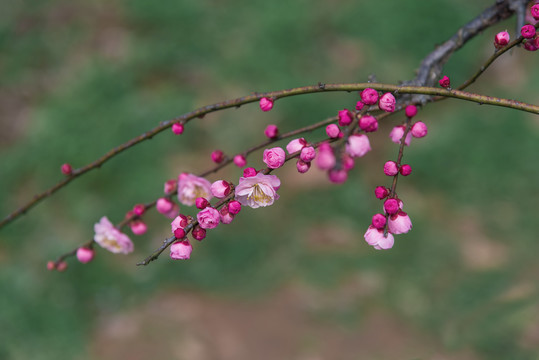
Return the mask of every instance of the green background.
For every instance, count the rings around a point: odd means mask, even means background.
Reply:
[[[373,195],[375,185],[390,185],[381,168],[386,160],[395,159],[399,148],[386,137],[403,115],[387,118],[370,138],[373,151],[357,162],[345,185],[333,186],[318,169],[301,176],[292,163],[275,173],[282,179],[281,197],[272,207],[255,210],[244,208],[231,225],[218,227],[201,243],[195,243],[191,261],[172,262],[166,254],[146,268],[134,266],[169,236],[169,221],[156,213],[148,214],[149,233],[134,238],[135,252],[125,257],[98,249],[95,261],[84,266],[71,259],[66,273],[46,272],[46,262],[92,238],[94,224],[104,214],[117,223],[133,205],[160,197],[164,181],[183,171],[199,173],[211,167],[210,152],[218,147],[230,156],[264,140],[263,129],[272,122],[285,132],[329,117],[357,102],[357,93],[304,95],[279,101],[271,112],[262,113],[255,104],[212,114],[188,124],[182,137],[167,131],[122,154],[76,181],[0,231],[0,359],[255,359],[536,359],[539,355],[537,204],[539,118],[531,114],[452,100],[426,106],[416,117],[429,126],[429,136],[412,142],[403,159],[413,167],[412,175],[399,181],[398,192],[415,226],[410,233],[397,236],[393,250],[376,252],[362,240],[372,216],[383,206]],[[61,179],[60,164],[82,167],[116,146],[173,117],[208,104],[248,94],[326,82],[364,82],[373,73],[379,82],[396,83],[413,78],[421,59],[493,1],[320,1],[203,0],[49,1],[4,1],[0,18],[0,213],[1,217]],[[517,48],[500,58],[470,91],[539,104],[537,55]],[[513,18],[484,32],[451,58],[444,71],[456,85],[468,78],[493,51],[492,40],[495,32],[507,29],[514,38]],[[241,171],[233,166],[209,178],[236,181]],[[261,168],[261,153],[254,153],[248,163]],[[322,138],[323,130],[307,135],[308,141]],[[194,214],[194,210],[183,207],[182,212]]]

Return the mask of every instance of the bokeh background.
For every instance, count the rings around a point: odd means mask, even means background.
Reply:
[[[191,261],[171,261],[166,254],[145,268],[134,266],[169,236],[169,220],[152,213],[147,216],[148,233],[135,239],[136,252],[124,257],[98,249],[95,261],[83,266],[72,259],[65,273],[46,272],[45,263],[93,237],[93,225],[104,214],[117,223],[134,204],[160,197],[164,181],[184,171],[199,173],[211,167],[210,154],[216,147],[232,155],[263,140],[263,128],[273,122],[284,132],[335,115],[338,110],[355,105],[357,93],[303,95],[278,101],[273,111],[263,114],[255,104],[210,115],[188,124],[184,135],[177,137],[168,131],[128,151],[76,181],[0,231],[0,359],[322,359],[538,359],[539,339],[537,206],[539,117],[511,110],[449,100],[425,107],[417,117],[429,125],[429,135],[407,147],[404,159],[415,172],[400,181],[398,191],[415,226],[410,233],[397,236],[393,250],[376,252],[362,238],[373,214],[381,211],[381,203],[373,197],[374,186],[388,184],[381,164],[396,157],[398,147],[387,139],[391,128],[402,121],[402,114],[384,121],[371,139],[373,151],[357,162],[345,185],[334,186],[316,168],[301,176],[291,164],[275,173],[282,179],[281,199],[269,208],[242,211],[232,225],[217,228],[201,243],[195,243]],[[200,106],[252,93],[326,82],[363,82],[373,73],[380,82],[396,83],[413,78],[420,59],[494,1],[439,0],[399,2],[298,0],[294,1],[81,0],[2,1],[0,18],[0,211],[2,217],[61,178],[60,165],[68,161],[78,168],[159,123]],[[517,49],[499,59],[470,90],[539,104],[538,55]],[[466,80],[493,51],[493,34],[507,28],[514,37],[515,18],[499,24],[470,42],[444,68],[455,85]],[[237,180],[241,170],[230,168],[210,178]],[[262,165],[260,153],[248,158],[256,168]],[[308,135],[308,140],[320,140],[323,130]]]

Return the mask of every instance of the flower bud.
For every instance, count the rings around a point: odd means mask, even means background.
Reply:
[[[342,163],[344,170],[349,171],[354,168],[355,163],[353,158],[347,154],[345,152],[342,157]]]
[[[378,105],[380,109],[386,112],[394,112],[395,108],[396,100],[394,96],[389,92],[382,95],[379,100]]]
[[[201,227],[198,225],[193,228],[192,233],[193,238],[199,241],[202,241],[206,236],[206,230]]]
[[[186,235],[185,230],[182,228],[176,228],[178,229],[174,230],[174,235],[176,239],[181,239],[185,237]]]
[[[288,145],[286,147],[287,152],[290,154],[296,153],[296,152],[301,150],[301,149],[307,145],[307,143],[305,139],[304,138],[300,138],[298,139],[294,139],[288,143]]]
[[[224,206],[220,209],[219,214],[220,212],[220,217],[221,223],[225,224],[229,224],[233,221],[234,217],[234,215],[229,212],[228,207]]]
[[[181,214],[180,213],[171,223],[171,230],[173,234],[176,229],[180,228],[184,229],[188,224],[188,219],[185,215]]]
[[[531,7],[530,12],[532,16],[535,20],[539,20],[539,3],[535,4]]]
[[[167,198],[161,197],[163,198],[159,198],[156,202],[156,209],[159,213],[163,214],[167,214],[168,213],[173,209],[174,205],[172,201]]]
[[[62,272],[66,270],[68,266],[67,262],[63,261],[59,262],[56,266],[56,270],[60,272]]]
[[[235,215],[239,213],[240,212],[242,207],[240,202],[235,200],[232,201],[228,203],[228,210],[231,214]]]
[[[243,177],[248,178],[246,177],[251,177],[256,176],[257,172],[255,168],[251,167],[250,167],[243,169]]]
[[[222,180],[219,180],[214,182],[211,186],[211,191],[213,196],[218,198],[221,199],[229,195],[232,189],[231,184],[226,181]]]
[[[507,31],[503,31],[498,33],[495,35],[494,45],[496,49],[500,49],[504,47],[508,44],[510,40],[510,36],[508,32]]]
[[[427,135],[428,131],[427,125],[422,122],[419,121],[414,124],[413,125],[410,131],[412,135],[413,136],[417,138],[421,138]]]
[[[56,269],[56,265],[54,261],[48,261],[47,264],[47,270],[52,271]]]
[[[214,150],[211,155],[211,157],[212,161],[218,164],[222,162],[224,159],[224,153],[220,150]]]
[[[336,138],[338,137],[340,132],[340,128],[335,124],[329,124],[326,128],[326,133],[329,138]]]
[[[389,136],[394,143],[400,144],[400,143],[405,131],[405,127],[404,125],[400,125],[393,128],[389,135]],[[405,139],[405,146],[409,146],[411,141],[412,135],[409,131]]]
[[[394,214],[389,217],[388,228],[389,231],[394,234],[401,234],[406,233],[411,230],[412,224],[410,219],[406,212],[400,210],[395,214]]]
[[[399,205],[398,201],[394,198],[390,198],[384,201],[384,208],[385,212],[391,215],[396,214],[399,210]]]
[[[347,109],[345,109],[338,112],[338,116],[339,120],[338,121],[340,126],[346,126],[352,123],[353,119],[353,114]]]
[[[298,159],[296,163],[296,167],[298,172],[301,173],[305,173],[310,169],[311,163],[309,162],[304,162],[303,160],[299,159]]]
[[[531,39],[535,36],[536,32],[536,30],[534,26],[529,24],[525,24],[521,29],[521,35],[526,39]]]
[[[177,204],[173,203],[173,207],[172,208],[169,212],[163,214],[168,218],[173,219],[177,216],[179,211],[179,207]]]
[[[444,88],[450,88],[450,80],[448,76],[443,76],[443,78],[439,80],[439,85]]]
[[[199,197],[195,199],[195,204],[197,208],[202,210],[203,209],[210,205],[210,202],[206,199],[202,197]]]
[[[348,139],[345,149],[346,153],[352,157],[362,157],[371,150],[370,143],[367,135],[361,134],[357,135],[351,135]]]
[[[382,199],[386,198],[389,194],[389,189],[383,186],[377,186],[375,189],[375,194],[376,198],[381,199]]]
[[[72,168],[70,164],[68,163],[64,163],[61,167],[61,171],[64,175],[69,176],[72,174]]]
[[[263,161],[268,167],[272,169],[276,169],[280,167],[284,164],[286,158],[286,154],[284,150],[279,147],[275,147],[270,149],[265,149],[263,153]]]
[[[535,51],[539,49],[539,44],[536,44],[536,42],[532,40],[528,40],[524,42],[524,49],[528,51]]]
[[[386,224],[386,217],[382,214],[375,214],[372,218],[372,226],[373,226],[377,229],[384,229]]]
[[[270,111],[273,107],[273,105],[274,101],[270,98],[268,98],[264,97],[260,99],[259,105],[261,110],[265,112]]]
[[[272,124],[267,126],[264,132],[267,138],[272,139],[277,138],[279,134],[278,127],[275,125]]]
[[[131,221],[129,225],[130,225],[131,231],[136,235],[140,235],[144,234],[147,230],[147,225],[141,220],[133,220],[135,221]]]
[[[346,182],[348,173],[346,170],[342,169],[330,169],[328,173],[329,180],[333,183],[340,184]]]
[[[398,173],[398,169],[397,164],[393,161],[387,161],[384,165],[384,174],[388,176],[394,176]]]
[[[334,155],[333,150],[329,144],[324,143],[319,146],[318,150],[318,154],[316,158],[316,164],[320,169],[324,170],[328,170],[334,167],[336,163],[336,159]]]
[[[76,256],[80,263],[87,263],[93,260],[94,256],[95,256],[95,252],[93,249],[85,247],[81,247],[77,249]]]
[[[358,101],[356,104],[355,108],[359,111],[362,110],[365,105],[362,101]]]
[[[378,99],[378,92],[375,90],[371,88],[367,88],[362,91],[361,91],[360,95],[363,103],[367,105],[373,105],[377,103]]]
[[[211,229],[215,228],[219,225],[220,221],[220,216],[219,211],[214,208],[210,207],[206,207],[206,208],[197,213],[197,219],[201,228],[206,229]]]
[[[172,179],[167,181],[166,181],[164,185],[164,191],[165,195],[169,195],[176,191],[178,182],[176,180]]]
[[[416,106],[414,105],[407,105],[405,109],[405,113],[408,118],[412,118],[413,117],[417,114],[418,110]]]
[[[188,240],[183,240],[185,241],[177,241],[173,243],[170,247],[170,257],[175,260],[185,260],[190,259],[190,256],[192,252],[192,246]]]
[[[306,146],[301,150],[300,157],[301,160],[307,163],[307,162],[311,162],[316,156],[316,150],[311,146]]]
[[[145,206],[142,204],[138,204],[133,207],[133,213],[138,216],[140,216],[144,214],[145,210]]]
[[[366,116],[362,116],[359,120],[359,127],[366,132],[373,132],[377,130],[378,128],[378,123],[375,117],[368,115],[364,115]]]
[[[400,174],[404,176],[407,176],[411,174],[412,170],[411,166],[407,164],[405,164],[401,166],[399,170]]]
[[[245,166],[247,162],[245,156],[239,154],[234,157],[233,161],[236,166],[240,167],[240,168]]]
[[[183,133],[184,131],[184,125],[178,122],[176,123],[174,123],[171,128],[173,133],[176,135],[179,135]]]

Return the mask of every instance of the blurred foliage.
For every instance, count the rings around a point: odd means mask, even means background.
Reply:
[[[469,350],[480,359],[535,359],[539,351],[522,339],[537,343],[539,337],[528,330],[537,322],[537,202],[539,123],[535,115],[449,100],[427,106],[418,116],[429,125],[429,136],[406,149],[405,159],[414,169],[412,176],[399,180],[399,193],[415,225],[411,233],[397,236],[394,250],[377,253],[364,243],[362,234],[381,205],[371,194],[374,187],[388,182],[380,170],[382,162],[396,156],[397,146],[387,141],[387,133],[401,118],[389,119],[372,138],[373,152],[358,162],[346,185],[330,186],[316,170],[304,176],[285,169],[277,173],[282,178],[281,198],[272,208],[243,211],[232,224],[212,231],[204,242],[196,244],[191,261],[174,263],[165,256],[143,269],[133,265],[159,245],[169,229],[168,220],[149,214],[149,233],[136,239],[136,253],[126,257],[99,251],[95,262],[85,266],[71,262],[67,273],[46,273],[45,262],[93,237],[92,226],[104,214],[116,223],[134,203],[150,201],[161,194],[163,182],[183,171],[200,172],[210,167],[209,154],[216,147],[231,155],[262,140],[264,126],[275,122],[283,132],[334,115],[340,109],[353,106],[358,94],[318,94],[281,100],[270,113],[261,113],[255,104],[210,115],[187,125],[186,134],[178,138],[167,131],[117,157],[73,183],[0,232],[0,359],[92,358],[91,341],[101,319],[134,306],[167,289],[200,292],[235,298],[261,298],[289,284],[304,284],[330,294],[351,279],[373,277],[377,290],[342,309],[320,314],[321,320],[358,328],[367,313],[379,308],[429,335],[443,351]],[[18,0],[3,4],[0,18],[0,210],[2,216],[60,179],[60,164],[83,165],[163,121],[200,106],[257,91],[270,91],[320,82],[357,82],[374,73],[379,81],[394,83],[412,78],[421,58],[493,1],[442,0],[405,3],[303,0],[288,2],[252,0],[211,1],[80,1],[52,0],[33,2]],[[483,76],[471,91],[539,103],[537,55],[516,48]],[[456,84],[470,76],[491,53],[493,33],[514,26],[513,20],[500,24],[469,43],[449,61],[445,71]],[[235,168],[224,172],[232,181],[241,173]],[[260,168],[259,154],[249,160]]]

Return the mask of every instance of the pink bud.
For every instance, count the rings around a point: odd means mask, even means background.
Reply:
[[[344,170],[349,171],[354,168],[355,163],[353,158],[347,154],[343,154],[342,159],[342,163]]]
[[[142,204],[136,204],[133,209],[133,213],[138,216],[142,216],[145,211],[145,206]]]
[[[232,201],[228,203],[228,210],[231,214],[235,215],[239,213],[240,212],[242,207],[240,202],[235,200]]]
[[[222,162],[224,159],[224,153],[220,150],[214,150],[211,155],[211,157],[212,161],[218,164]]]
[[[355,108],[359,111],[362,110],[365,105],[362,101],[358,101],[356,104]]]
[[[259,103],[260,107],[261,110],[265,112],[270,111],[273,107],[273,100],[269,98],[264,97],[262,98],[261,98]]]
[[[132,232],[136,235],[140,235],[144,234],[147,230],[147,226],[143,221],[139,220],[135,220],[130,222],[130,227]]]
[[[311,163],[309,162],[304,162],[303,160],[299,159],[298,159],[296,163],[296,167],[298,172],[301,173],[305,173],[310,169]]]
[[[443,78],[439,80],[439,85],[444,88],[450,88],[450,80],[448,76],[443,76]]]
[[[329,180],[333,183],[340,184],[346,182],[348,173],[346,170],[342,169],[330,169],[328,173]]]
[[[524,42],[524,49],[528,51],[535,51],[539,49],[539,44],[536,44],[536,42],[531,40],[526,40],[528,41]]]
[[[210,205],[210,202],[206,199],[202,197],[199,197],[195,199],[195,204],[198,209],[203,209]]]
[[[248,178],[246,177],[251,177],[256,176],[257,172],[255,168],[251,167],[250,167],[243,169],[243,177]]]
[[[192,233],[193,238],[199,241],[202,241],[206,236],[206,230],[205,230],[198,225],[193,228]]]
[[[184,125],[178,122],[172,125],[172,131],[175,135],[179,135],[183,133],[184,131]]]
[[[340,128],[335,124],[329,124],[326,128],[326,133],[329,138],[336,138],[338,137],[340,132]]]
[[[378,123],[375,117],[368,115],[364,116],[362,116],[359,120],[359,127],[366,132],[373,132],[377,130],[378,128]]]
[[[56,265],[54,261],[48,261],[47,264],[47,270],[52,271],[56,269]]]
[[[416,106],[414,105],[408,105],[407,107],[406,105],[405,112],[407,117],[410,118],[414,117],[417,114],[418,110]]]
[[[176,228],[178,229],[174,230],[174,235],[176,239],[181,239],[185,237],[186,235],[185,230],[181,228]]]
[[[220,212],[220,217],[221,223],[225,224],[229,224],[233,221],[234,217],[234,215],[229,212],[228,207],[224,206],[220,209],[219,214]]]
[[[311,146],[305,146],[301,151],[300,155],[300,159],[305,162],[311,162],[316,156],[316,150]]]
[[[245,166],[247,162],[245,156],[239,154],[235,156],[233,160],[235,165],[241,168]]]
[[[156,202],[156,209],[159,213],[163,214],[167,214],[168,213],[173,209],[174,205],[174,203],[168,199],[166,198],[159,198]]]
[[[389,136],[394,143],[400,144],[400,143],[405,131],[405,126],[401,125],[393,128],[389,135]],[[412,135],[409,131],[405,139],[405,146],[409,146],[411,141]]]
[[[295,139],[289,142],[287,146],[286,147],[287,152],[290,154],[295,153],[299,151],[308,144],[304,138],[298,138],[300,139]]]
[[[399,210],[399,205],[398,201],[394,198],[390,198],[384,201],[384,208],[385,212],[391,215],[397,213]]]
[[[392,248],[394,244],[394,238],[392,234],[388,232],[386,236],[383,230],[377,229],[371,225],[365,233],[364,237],[367,243],[372,246],[377,250],[384,250]]]
[[[316,158],[316,164],[319,168],[323,170],[327,170],[332,169],[335,165],[336,159],[333,153],[333,150],[329,144],[323,142],[320,146],[318,150],[318,155]]]
[[[64,175],[69,176],[72,174],[72,168],[70,164],[68,163],[64,163],[61,167],[61,171]]]
[[[535,28],[533,25],[527,24],[521,28],[521,35],[526,39],[531,39],[535,36],[536,32]]]
[[[400,174],[404,176],[407,176],[411,174],[412,170],[411,166],[407,164],[405,164],[401,166],[399,170]]]
[[[384,171],[385,175],[390,176],[394,176],[398,173],[398,169],[397,164],[393,161],[387,161],[384,165]]]
[[[426,124],[425,124],[422,122],[417,122],[412,126],[411,131],[411,133],[414,137],[419,138],[421,138],[427,135],[428,131]]]
[[[217,198],[221,199],[229,195],[232,189],[231,188],[231,184],[226,181],[222,180],[219,180],[214,182],[211,186],[211,191],[213,196]]]
[[[286,159],[286,154],[284,150],[279,147],[275,147],[270,149],[265,149],[263,153],[263,161],[268,167],[272,169],[276,169],[282,166],[284,163]]]
[[[77,249],[76,255],[79,262],[83,263],[87,263],[93,260],[94,256],[95,256],[95,252],[93,249],[85,247],[81,247]]]
[[[172,209],[168,212],[164,214],[167,218],[174,219],[178,214],[179,210],[179,206],[177,204],[173,203],[173,205]]]
[[[178,182],[176,180],[172,179],[167,181],[166,181],[164,185],[164,191],[165,195],[169,195],[176,191]]]
[[[388,228],[389,231],[394,234],[401,234],[406,233],[411,230],[412,224],[410,219],[406,212],[400,210],[395,214],[394,214],[389,217]]]
[[[495,35],[494,45],[496,49],[500,49],[504,47],[508,44],[510,40],[510,36],[508,32],[507,31],[503,31],[498,33]]]
[[[535,20],[539,20],[539,4],[536,4],[532,6],[530,10],[532,16]]]
[[[218,211],[214,208],[210,207],[206,207],[206,208],[197,213],[197,219],[201,228],[206,229],[211,229],[215,228],[219,225],[220,221],[220,215]]]
[[[383,186],[377,186],[375,190],[375,194],[376,198],[381,199],[382,199],[386,198],[389,194],[389,189]]]
[[[338,116],[339,120],[338,121],[340,126],[346,126],[352,123],[353,118],[353,114],[347,109],[345,109],[338,112]]]
[[[380,109],[386,112],[394,112],[395,108],[396,100],[394,96],[390,93],[386,93],[381,96],[379,100],[378,105]]]
[[[360,93],[363,103],[367,105],[373,105],[377,103],[378,99],[378,92],[375,90],[371,88],[366,88]]]
[[[59,262],[56,266],[56,270],[60,272],[62,272],[66,270],[68,266],[68,264],[64,261]]]
[[[267,138],[272,139],[277,138],[279,134],[278,127],[275,125],[272,124],[267,126],[264,132]]]
[[[373,226],[377,229],[384,229],[386,224],[386,217],[382,214],[375,214],[372,218],[372,226]]]
[[[180,228],[184,229],[188,224],[188,220],[186,216],[182,214],[179,214],[171,223],[171,230],[173,234],[176,229]]]
[[[183,240],[185,241],[177,241],[173,243],[170,247],[170,257],[175,260],[185,260],[190,259],[190,256],[192,252],[192,246],[188,240]]]
[[[346,153],[352,157],[362,157],[371,150],[370,143],[367,135],[361,134],[357,135],[351,135],[348,139],[345,149]]]

